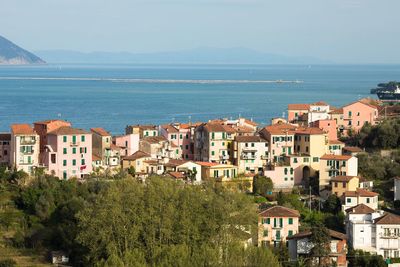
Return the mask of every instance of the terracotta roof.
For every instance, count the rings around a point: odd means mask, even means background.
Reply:
[[[11,126],[11,130],[13,134],[18,135],[35,135],[36,133],[31,125],[27,124],[12,124]]]
[[[146,141],[146,142],[154,144],[166,141],[168,140],[163,136],[150,136],[152,137],[148,136],[150,137],[146,137],[142,139],[142,141]]]
[[[134,125],[131,127],[136,127],[142,130],[157,130],[157,126],[153,125]]]
[[[345,209],[346,213],[355,214],[368,214],[374,212],[374,209],[373,209],[368,206],[364,204],[359,204],[355,206],[347,209],[346,210]]]
[[[169,161],[168,162],[163,164],[163,165],[168,166],[175,167],[183,164],[187,162],[187,161],[179,159],[169,159]]]
[[[378,109],[376,108],[378,107],[371,104],[361,101],[355,101],[351,103],[344,106],[345,107],[347,107],[357,103],[360,103],[374,109]]]
[[[374,223],[377,224],[396,224],[396,225],[400,224],[400,216],[390,213],[385,213],[384,215],[376,219],[375,219]]]
[[[336,177],[332,177],[331,180],[331,181],[340,182],[348,182],[352,179],[355,178],[359,178],[356,176],[334,176]]]
[[[332,230],[328,229],[330,236],[337,239],[343,240],[347,240],[347,236],[345,234]],[[297,239],[306,237],[310,237],[312,233],[311,231],[305,231],[286,238],[289,239]]]
[[[253,133],[255,131],[254,128],[246,126],[234,126],[233,129],[234,129],[239,133]]]
[[[149,159],[151,160],[145,160],[144,162],[151,165],[158,165],[158,161],[154,159]]]
[[[323,101],[319,101],[311,104],[309,105],[325,106],[326,106],[330,105]]]
[[[195,163],[199,164],[199,165],[207,167],[211,167],[219,165],[218,163],[209,162],[205,162],[197,161]]]
[[[245,123],[246,123],[253,126],[258,126],[258,123],[255,122],[251,120],[245,119]]]
[[[133,155],[123,157],[123,160],[135,160],[146,157],[150,157],[150,155],[142,151],[138,151],[132,154]]]
[[[122,150],[123,148],[114,144],[111,144],[110,147],[112,150]]]
[[[308,111],[310,107],[310,105],[308,104],[288,104],[288,110],[306,110]]]
[[[267,142],[267,140],[259,136],[236,136],[235,139],[235,141],[240,142]]]
[[[52,119],[50,120],[46,120],[35,122],[33,123],[36,124],[49,124],[55,122],[61,122],[66,123],[70,125],[71,125],[71,123],[64,120],[56,119]]]
[[[91,131],[101,136],[111,136],[111,134],[104,129],[102,128],[91,128]]]
[[[11,139],[11,134],[9,133],[0,133],[0,140],[6,141],[10,141]]]
[[[97,161],[101,160],[101,158],[94,154],[92,154],[92,161]]]
[[[350,152],[363,152],[363,150],[361,148],[357,147],[346,146],[342,149]]]
[[[357,188],[357,190],[355,191],[346,191],[344,194],[345,197],[374,197],[379,195],[378,193],[370,191],[363,189]]]
[[[205,129],[209,132],[222,132],[233,133],[236,131],[230,126],[221,124],[214,122],[210,122],[212,123],[206,123],[204,126]]]
[[[62,127],[61,127],[48,133],[48,134],[55,135],[66,135],[83,134],[90,134],[90,133],[84,130],[76,128],[68,127],[69,126],[64,126]]]
[[[186,177],[184,173],[182,172],[169,172],[169,176],[170,174],[173,178],[180,179],[184,179]]]
[[[337,108],[332,110],[328,113],[331,114],[343,114],[343,108]]]
[[[162,128],[168,133],[178,133],[179,131],[180,130],[175,127],[171,125],[167,124],[168,125],[162,125],[161,128]]]
[[[264,217],[300,217],[300,215],[299,211],[292,209],[287,208],[282,206],[273,206],[259,213],[259,216]]]
[[[323,134],[326,132],[321,129],[316,127],[306,127],[304,128],[299,128],[294,131],[297,134],[301,134],[314,135],[318,135]]]
[[[349,155],[336,155],[330,154],[326,154],[322,156],[321,159],[326,160],[348,160],[353,157]]]
[[[280,124],[275,124],[264,127],[260,132],[265,131],[273,135],[280,135],[288,133],[289,134],[293,134],[293,131],[297,128],[296,126],[291,124],[282,123]]]

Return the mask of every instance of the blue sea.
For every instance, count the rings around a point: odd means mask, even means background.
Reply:
[[[94,127],[103,127],[115,134],[122,133],[127,124],[159,124],[172,122],[205,121],[215,118],[245,117],[250,118],[262,124],[268,124],[271,118],[285,115],[287,103],[307,103],[323,100],[337,107],[366,96],[372,96],[368,91],[378,83],[393,80],[400,80],[400,65],[211,65],[49,65],[41,66],[0,66],[0,131],[8,131],[11,123],[31,123],[39,120],[59,118],[72,122],[75,127],[87,129]],[[284,83],[270,82],[278,80],[293,81],[303,81],[296,83]]]

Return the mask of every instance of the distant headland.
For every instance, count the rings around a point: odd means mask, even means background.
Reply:
[[[38,64],[45,64],[46,62],[37,56],[30,52],[18,46],[9,40],[1,36],[0,37],[0,65],[15,65]]]

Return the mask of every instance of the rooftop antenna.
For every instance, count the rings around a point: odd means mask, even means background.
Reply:
[[[241,113],[239,113],[239,120],[241,117]]]
[[[282,112],[282,118],[285,118],[285,112]]]

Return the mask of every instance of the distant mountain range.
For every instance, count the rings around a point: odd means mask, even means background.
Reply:
[[[56,50],[36,51],[36,54],[50,63],[127,63],[150,64],[240,64],[327,64],[332,62],[311,57],[296,57],[265,53],[250,49],[244,48],[218,48],[203,47],[195,49],[177,51],[150,53],[109,52],[93,52],[87,53],[65,50]]]
[[[46,63],[42,59],[28,51],[18,46],[9,40],[1,36],[0,37],[0,65],[5,65],[3,64],[9,65],[32,64],[42,64]]]

